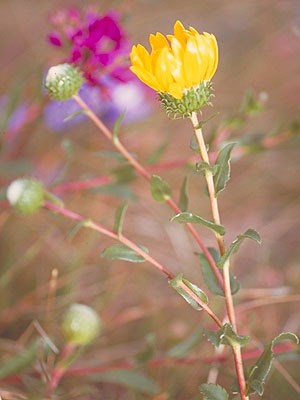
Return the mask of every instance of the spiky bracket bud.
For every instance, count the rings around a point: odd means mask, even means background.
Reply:
[[[207,81],[208,82],[202,82],[199,86],[188,89],[184,92],[182,99],[177,99],[168,93],[164,92],[158,93],[160,101],[168,116],[173,119],[182,118],[187,118],[191,116],[193,112],[199,111],[203,106],[208,105],[212,105],[210,100],[213,95],[211,82]]]
[[[51,67],[48,72],[45,82],[45,86],[47,89],[51,97],[56,100],[66,100],[70,98],[77,93],[81,86],[83,82],[83,77],[81,71],[75,67],[69,64],[65,63]]]
[[[42,206],[44,202],[45,198],[45,191],[43,186],[41,182],[32,178],[22,178],[15,180],[8,186],[6,194],[7,198],[9,202],[16,210],[22,214],[26,215],[30,215],[39,210]]]

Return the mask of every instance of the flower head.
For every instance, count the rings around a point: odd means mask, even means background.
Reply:
[[[85,11],[81,11],[75,8],[67,8],[56,11],[49,19],[54,29],[48,34],[48,39],[51,44],[59,48],[67,49],[68,55],[64,61],[80,67],[83,72],[85,79],[93,85],[102,86],[102,76],[109,72],[110,76],[119,81],[125,82],[130,79],[130,72],[127,66],[124,62],[128,55],[130,45],[126,35],[121,26],[119,17],[116,13],[112,12],[102,15],[90,10]]]
[[[165,36],[158,32],[155,35],[151,34],[149,40],[151,47],[150,53],[141,45],[133,46],[130,56],[132,65],[130,70],[136,74],[141,81],[162,95],[166,94],[169,99],[169,95],[176,100],[186,100],[186,95],[191,88],[198,98],[199,96],[203,99],[203,90],[197,94],[199,87],[206,89],[210,86],[209,83],[214,75],[218,64],[218,48],[216,39],[214,35],[205,32],[201,34],[195,29],[191,27],[187,30],[180,21],[176,21],[174,28],[174,34]],[[206,93],[204,93],[205,101],[209,100],[210,94],[207,99]],[[190,112],[189,107],[186,108],[186,115]],[[195,99],[190,99],[193,104]],[[198,103],[194,105],[198,108]]]

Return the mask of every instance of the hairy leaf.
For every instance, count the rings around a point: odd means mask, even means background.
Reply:
[[[203,395],[204,396],[204,400],[228,400],[228,394],[226,390],[219,385],[215,384],[202,384],[200,387],[200,391]]]
[[[223,267],[225,263],[233,253],[235,253],[238,249],[240,245],[244,240],[245,239],[250,239],[258,243],[259,244],[261,243],[261,239],[259,234],[258,233],[258,232],[253,229],[249,229],[244,233],[237,236],[237,237],[231,244],[228,248],[225,253],[220,259],[218,265],[221,267]]]
[[[214,273],[209,262],[204,254],[198,254],[202,273],[204,281],[208,288],[212,293],[220,296],[225,297],[224,291]],[[230,270],[230,275],[231,293],[234,294],[238,292],[240,288],[240,285],[238,281]],[[220,258],[219,254],[217,250],[213,248],[207,248],[217,264]],[[220,272],[222,271],[219,267]]]
[[[231,325],[227,323],[225,323],[221,329],[216,331],[204,330],[205,335],[212,344],[216,347],[217,347],[222,344],[231,346],[240,345],[238,346],[243,347],[249,342],[250,338],[251,337],[245,336],[240,336],[235,333]]]
[[[132,389],[136,391],[144,393],[148,395],[153,396],[157,394],[159,390],[157,385],[151,378],[146,375],[134,370],[123,369],[119,369],[102,373],[89,375],[89,379],[95,382],[108,382],[121,385]]]
[[[114,145],[116,143],[118,139],[118,135],[120,130],[121,125],[125,117],[126,113],[126,111],[124,111],[124,112],[120,114],[115,123],[113,129],[113,141]]]
[[[236,143],[229,143],[219,152],[215,165],[218,165],[218,168],[214,177],[214,180],[216,196],[225,189],[226,184],[230,178],[230,162],[231,152]]]
[[[247,382],[247,388],[248,394],[257,393],[261,396],[264,390],[264,384],[272,366],[272,361],[274,357],[273,347],[281,341],[286,340],[292,340],[295,344],[299,344],[299,338],[294,334],[289,332],[285,332],[280,334],[272,340],[270,344],[265,347],[264,351],[259,358],[255,364],[251,367]]]
[[[202,308],[181,286],[182,283],[186,285],[189,289],[201,299],[203,303],[207,304],[208,303],[208,299],[206,294],[199,288],[198,287],[187,280],[183,278],[183,274],[181,273],[174,278],[170,280],[169,281],[169,285],[179,293],[194,309],[198,310],[202,310]]]
[[[199,172],[204,173],[204,174],[208,171],[212,173],[213,176],[215,176],[219,168],[219,165],[210,165],[207,163],[203,161],[196,163],[196,171]]]
[[[123,201],[119,206],[116,211],[115,216],[114,227],[114,231],[117,232],[118,236],[120,236],[122,232],[123,225],[126,212],[128,206],[128,202],[127,201]]]
[[[170,357],[180,357],[184,356],[189,353],[192,348],[193,348],[202,340],[203,336],[203,327],[199,327],[194,330],[190,336],[176,345],[170,349],[168,350],[167,355]]]
[[[219,234],[219,235],[223,235],[225,234],[225,230],[224,226],[216,224],[201,217],[195,214],[193,214],[189,212],[185,212],[177,214],[173,217],[172,217],[171,221],[176,221],[180,223],[194,223],[201,224],[206,227]]]
[[[159,202],[163,202],[169,199],[171,194],[171,190],[167,182],[164,181],[160,176],[156,175],[152,175],[150,183],[152,196],[155,200]]]
[[[188,177],[186,176],[182,184],[180,192],[179,207],[182,211],[186,211],[188,207],[188,202],[189,202],[188,198],[187,189],[188,181]]]
[[[145,260],[146,259],[125,245],[121,244],[115,244],[105,249],[101,254],[102,257],[112,260],[122,260],[132,262],[144,262]],[[148,253],[148,249],[147,248],[143,246],[139,246],[143,251]]]

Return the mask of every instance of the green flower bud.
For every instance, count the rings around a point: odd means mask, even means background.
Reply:
[[[62,330],[64,337],[67,342],[72,343],[78,345],[87,345],[91,343],[96,337],[100,333],[102,325],[101,321],[97,313],[91,308],[85,305],[76,303],[71,305],[64,315],[62,325]]]
[[[51,97],[56,100],[66,100],[70,98],[77,93],[81,86],[83,82],[83,77],[81,72],[75,67],[66,63],[51,67],[48,72],[45,82],[45,86],[47,89]]]
[[[30,178],[21,178],[14,181],[8,186],[6,194],[8,200],[11,205],[19,212],[25,215],[29,215],[35,212],[43,206],[45,193],[42,183],[34,179]]]
[[[191,116],[193,112],[198,111],[205,105],[211,105],[210,99],[213,96],[211,83],[208,81],[199,84],[199,86],[190,88],[185,90],[181,99],[177,99],[167,92],[163,92],[159,93],[159,99],[168,116],[172,118],[186,118]]]

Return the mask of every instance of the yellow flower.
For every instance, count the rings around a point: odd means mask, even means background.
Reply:
[[[149,41],[152,49],[150,55],[143,45],[133,46],[130,56],[132,65],[130,69],[140,80],[159,93],[168,93],[176,99],[181,99],[189,88],[197,88],[198,86],[211,80],[218,66],[218,48],[216,39],[214,35],[205,32],[201,35],[192,27],[186,30],[180,21],[176,21],[174,28],[174,35],[167,35],[167,37],[159,33],[149,35]]]

